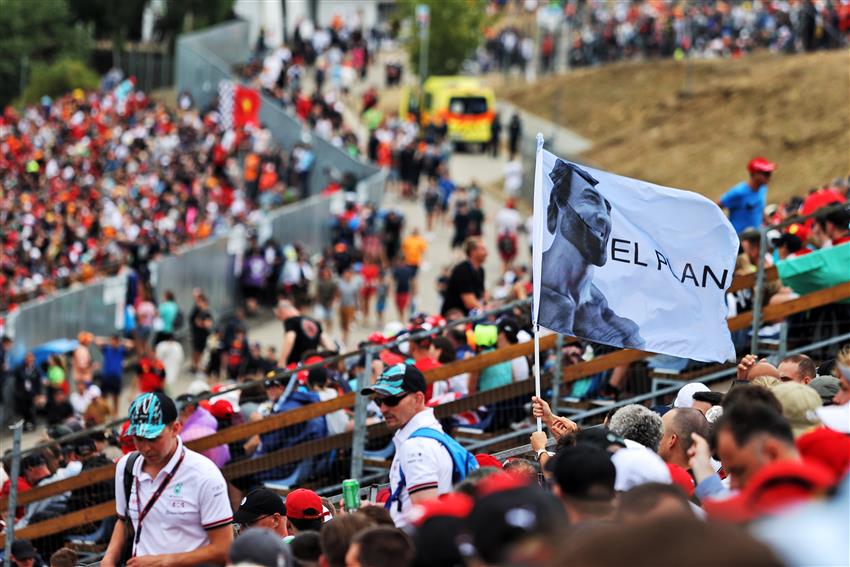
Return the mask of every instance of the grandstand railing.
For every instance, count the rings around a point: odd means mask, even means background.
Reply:
[[[333,400],[317,403],[288,412],[271,416],[259,421],[228,428],[219,433],[187,443],[188,447],[200,451],[298,423],[339,410],[353,407],[357,397],[353,392]],[[351,446],[352,431],[286,448],[258,458],[235,462],[225,466],[223,472],[228,479],[237,479],[257,472]],[[498,363],[533,353],[533,342],[527,342],[503,348],[427,371],[425,374],[428,384],[467,372],[474,372]],[[626,349],[602,355],[594,359],[563,368],[563,374],[543,375],[544,387],[561,383],[566,383],[645,358],[649,353]],[[438,417],[445,417],[485,405],[529,395],[534,391],[534,380],[526,380],[485,392],[480,392],[437,407],[434,411]],[[35,538],[62,532],[70,528],[103,519],[114,514],[114,504],[109,502],[26,527],[18,532],[18,537]],[[778,319],[850,298],[850,281],[833,287],[811,293],[789,302],[765,307],[763,314],[766,320]],[[114,478],[114,465],[83,473],[74,477],[19,494],[17,504],[22,505],[64,492]],[[480,441],[478,447],[507,444],[518,435],[528,434],[530,428]],[[677,391],[678,385],[621,401],[618,405],[653,399]],[[744,313],[728,320],[730,330],[746,329],[752,321],[753,313]],[[727,378],[735,372],[733,367],[698,378],[703,383]],[[370,438],[387,437],[390,433],[382,423],[365,428]],[[573,414],[570,419],[583,420],[609,411],[610,406]],[[559,342],[556,335],[550,334],[541,338],[541,351],[550,350]],[[849,337],[842,336],[790,352],[804,352]],[[0,510],[9,503],[1,499]]]

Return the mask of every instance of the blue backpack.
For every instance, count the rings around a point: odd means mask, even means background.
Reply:
[[[465,479],[470,472],[479,468],[478,463],[470,452],[454,439],[444,432],[428,427],[423,427],[414,431],[409,438],[428,438],[439,442],[449,453],[452,459],[453,468],[452,473],[452,483],[455,484]],[[400,467],[400,482],[385,504],[385,508],[389,509],[394,501],[398,502],[399,512],[401,509],[401,502],[399,498],[401,491],[406,485],[406,479],[403,471]]]

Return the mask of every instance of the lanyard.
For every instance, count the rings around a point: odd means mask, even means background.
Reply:
[[[142,510],[141,506],[140,497],[140,483],[137,476],[135,480],[136,488],[136,500],[139,513],[135,536],[135,543],[133,551],[133,555],[135,558],[136,546],[138,545],[142,531],[142,523],[154,505],[174,476],[182,463],[185,456],[185,449],[183,449],[180,457],[172,470],[167,474],[165,478]]]

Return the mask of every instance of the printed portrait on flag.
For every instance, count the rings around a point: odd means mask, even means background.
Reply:
[[[726,291],[732,283],[739,240],[727,218],[714,202],[695,193],[662,186],[573,163],[545,150],[540,136],[535,167],[533,245],[533,321],[540,326],[567,335],[618,348],[632,348],[702,361],[726,361],[735,357],[727,320]]]
[[[611,309],[605,296],[593,282],[595,268],[606,264],[608,245],[612,230],[611,205],[596,188],[599,182],[587,172],[574,164],[569,164],[559,159],[549,175],[552,185],[545,213],[547,231],[553,238],[551,246],[543,254],[541,286],[542,301],[552,308],[541,311],[538,323],[545,327],[605,344],[614,344],[641,349],[645,344],[634,321],[618,315]]]

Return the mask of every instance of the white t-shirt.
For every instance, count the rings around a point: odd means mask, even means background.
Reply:
[[[512,197],[517,196],[522,186],[522,181],[523,171],[521,162],[518,160],[513,160],[506,163],[504,167],[504,190],[507,196]]]
[[[522,221],[519,211],[506,207],[499,210],[495,218],[495,222],[498,235],[507,232],[515,234],[517,233]]]
[[[529,365],[527,359],[524,357],[518,357],[511,360],[512,368],[513,381],[516,382],[527,380],[529,377]]]
[[[338,410],[325,415],[325,418],[329,435],[335,435],[346,431],[349,421],[347,413],[343,410]],[[326,401],[338,398],[338,392],[334,389],[328,387],[317,392],[321,401]]]
[[[183,460],[170,482],[143,521],[138,543],[135,550],[136,556],[189,552],[209,544],[208,530],[229,525],[232,521],[232,511],[228,496],[226,482],[220,471],[212,461],[200,454],[183,447],[182,441],[178,438],[178,447],[168,464],[153,478],[142,470],[144,457],[137,458],[133,469],[135,479],[132,485],[129,501],[129,516],[138,534],[139,528],[138,521],[140,506],[142,510],[170,471],[174,470],[182,454]],[[119,518],[124,519],[128,512],[124,490],[124,473],[128,454],[118,461],[115,474],[115,491],[116,511]]]
[[[85,413],[92,400],[102,395],[100,388],[96,385],[90,385],[85,390],[83,394],[79,394],[76,390],[69,395],[69,400],[76,414],[81,415]]]
[[[166,340],[159,343],[156,347],[155,352],[156,358],[162,362],[165,373],[165,380],[167,385],[172,386],[176,383],[179,377],[181,368],[185,358],[183,347],[177,340]]]
[[[390,489],[393,494],[401,481],[401,470],[404,471],[406,484],[399,495],[398,501],[391,504],[390,513],[397,527],[402,527],[409,523],[405,514],[411,510],[410,493],[433,488],[437,488],[439,495],[452,491],[452,481],[453,463],[449,452],[436,440],[417,437],[410,440],[410,434],[423,427],[428,427],[442,432],[442,427],[436,419],[432,408],[427,408],[413,417],[404,427],[395,433],[393,440],[396,450],[390,471]]]

